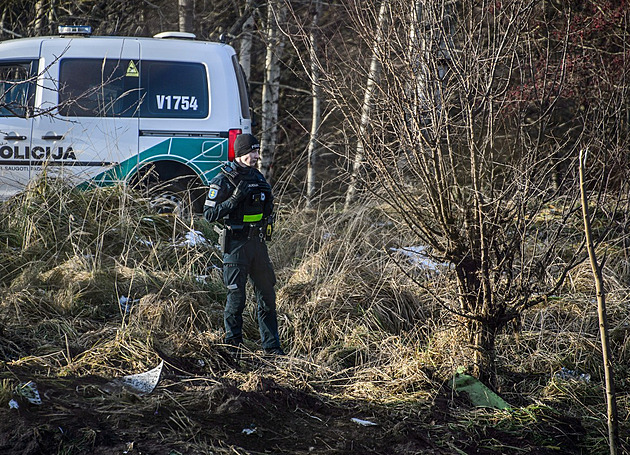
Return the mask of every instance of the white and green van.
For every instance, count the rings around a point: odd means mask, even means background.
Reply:
[[[251,132],[251,120],[246,81],[233,48],[225,44],[195,40],[192,34],[173,32],[162,33],[150,38],[89,36],[89,31],[81,27],[60,28],[61,36],[17,39],[0,42],[0,198],[8,197],[24,188],[25,184],[44,169],[79,182],[93,182],[104,185],[120,182],[141,183],[148,187],[160,186],[162,194],[177,200],[191,187],[197,210],[203,205],[204,186],[218,171],[222,162],[233,159],[233,142],[238,134]]]

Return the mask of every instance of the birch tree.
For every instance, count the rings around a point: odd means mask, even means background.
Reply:
[[[320,65],[318,53],[319,41],[319,20],[321,13],[322,5],[320,0],[315,0],[312,9],[312,18],[309,37],[309,50],[311,69],[312,117],[307,156],[307,189],[306,193],[307,205],[309,208],[313,205],[316,192],[316,164],[318,156],[319,144],[319,134],[321,123],[321,102],[322,92],[320,84]]]
[[[273,168],[274,158],[277,142],[279,98],[280,94],[280,80],[281,72],[280,67],[285,41],[282,28],[285,24],[287,12],[287,6],[284,0],[269,0],[267,7],[267,20],[265,34],[266,48],[265,68],[262,95],[262,129],[260,170],[268,180],[273,179]]]
[[[247,17],[243,24],[240,37],[239,58],[239,62],[244,72],[247,79],[249,80],[251,76],[252,45],[253,43],[253,32],[255,24],[253,12],[253,0],[247,0],[247,2],[244,13]]]
[[[193,24],[194,22],[194,0],[178,0],[179,31],[182,32],[192,33],[194,30]]]
[[[375,31],[370,64],[369,71],[365,88],[358,129],[356,136],[356,148],[349,182],[345,200],[345,210],[355,201],[359,185],[361,181],[359,177],[364,165],[365,155],[365,147],[364,142],[370,120],[373,100],[378,85],[382,64],[384,54],[381,48],[383,43],[384,30],[387,24],[387,17],[389,0],[382,0],[380,7]]]

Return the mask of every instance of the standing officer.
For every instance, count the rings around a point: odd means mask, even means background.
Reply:
[[[204,209],[204,217],[211,222],[219,221],[223,224],[219,240],[223,254],[223,277],[227,290],[227,300],[224,312],[224,321],[226,333],[226,343],[238,347],[242,342],[242,316],[246,300],[246,285],[248,276],[253,285],[257,301],[257,315],[263,350],[267,353],[285,355],[280,346],[276,310],[276,297],[274,287],[276,279],[269,257],[265,240],[270,229],[273,200],[271,188],[263,176],[255,167],[259,157],[260,144],[252,134],[240,134],[234,142],[235,160],[224,165],[218,175],[210,182],[208,195]]]

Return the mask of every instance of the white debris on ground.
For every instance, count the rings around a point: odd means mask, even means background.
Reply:
[[[140,301],[140,299],[132,299],[126,296],[121,296],[119,299],[119,303],[121,310],[125,313],[129,313],[132,307]]]
[[[390,251],[396,252],[406,257],[413,266],[433,271],[438,271],[439,269],[447,266],[447,264],[433,261],[426,252],[427,247],[423,246],[406,246],[408,247],[394,248],[390,248]]]
[[[370,421],[356,418],[351,418],[351,421],[358,424],[362,426],[376,426],[379,424]]]
[[[140,394],[147,394],[152,392],[158,384],[163,366],[164,362],[162,360],[158,366],[146,372],[137,374],[124,376],[119,380],[122,385],[127,387]]]
[[[208,242],[201,231],[191,230],[185,234],[185,239],[178,244],[178,246],[192,247],[197,246],[204,246],[208,244]]]

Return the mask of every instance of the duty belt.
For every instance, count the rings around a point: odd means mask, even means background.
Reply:
[[[232,225],[227,228],[230,229],[232,237],[236,239],[248,239],[256,237],[260,237],[262,238],[264,234],[262,226],[257,224],[246,224],[242,225]]]

